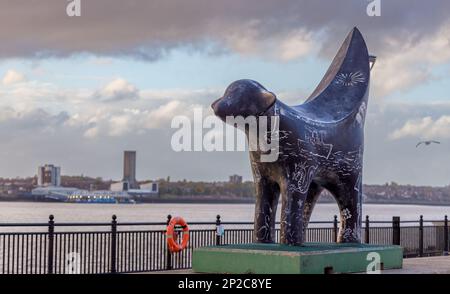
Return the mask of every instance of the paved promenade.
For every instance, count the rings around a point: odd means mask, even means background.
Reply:
[[[391,270],[386,270],[381,272],[384,274],[450,274],[450,256],[439,256],[435,257],[431,257],[415,258],[404,259],[403,264],[403,269]]]

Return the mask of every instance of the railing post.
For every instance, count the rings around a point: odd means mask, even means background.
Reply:
[[[337,242],[338,230],[338,222],[337,215],[334,215],[333,228],[333,239],[335,243]]]
[[[444,255],[448,255],[449,253],[449,232],[448,223],[448,219],[447,215],[445,215],[444,222]]]
[[[54,216],[52,215],[49,216],[48,227],[48,243],[49,241],[48,248],[48,274],[53,274],[53,267],[54,247]]]
[[[421,214],[419,222],[419,257],[423,257],[424,253],[424,247],[423,230],[423,217]]]
[[[221,244],[221,217],[222,216],[218,215],[216,217],[216,246],[220,246]]]
[[[171,270],[172,268],[172,255],[170,251],[169,247],[167,247],[166,254],[166,270]],[[168,226],[171,220],[172,216],[169,214],[167,217],[167,224]]]
[[[392,230],[393,228],[392,243],[394,245],[400,245],[400,217],[396,216],[394,216],[392,220]]]
[[[114,274],[115,273],[117,272],[116,263],[117,263],[116,259],[117,253],[116,255],[117,249],[117,217],[116,215],[112,215],[111,228],[111,239],[110,258],[111,265],[110,268],[110,272]]]
[[[370,234],[369,236],[370,228],[370,224],[369,217],[370,216],[366,215],[365,226],[365,243],[368,244],[370,243]]]

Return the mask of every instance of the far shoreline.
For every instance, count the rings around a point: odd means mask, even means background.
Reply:
[[[201,199],[185,198],[187,199],[179,198],[174,199],[168,198],[156,198],[152,199],[146,199],[143,201],[138,200],[136,204],[159,204],[157,203],[166,204],[254,204],[254,199],[239,198],[231,199],[222,198],[220,199]],[[400,201],[367,201],[363,202],[364,204],[379,205],[399,205],[422,206],[435,206],[450,207],[450,203],[441,203],[419,202],[410,202]],[[56,201],[39,201],[35,200],[13,199],[6,199],[2,198],[0,202],[33,203],[59,203],[78,204],[93,205],[98,203],[79,203]],[[316,204],[335,204],[335,202],[329,201],[320,201]],[[115,203],[120,204],[132,205],[134,204],[122,203]]]

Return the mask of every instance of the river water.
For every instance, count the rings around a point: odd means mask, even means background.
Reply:
[[[182,216],[187,222],[200,221],[215,221],[216,215],[220,214],[223,221],[253,221],[254,205],[250,204],[91,204],[57,203],[17,202],[0,202],[0,223],[19,222],[37,222],[42,223],[48,221],[48,216],[53,213],[56,222],[109,222],[113,214],[117,215],[119,222],[164,222],[168,214],[175,216]],[[392,220],[392,216],[400,216],[402,220],[418,220],[419,216],[423,215],[424,219],[441,220],[446,214],[450,216],[450,207],[440,206],[398,205],[372,204],[364,204],[363,209],[363,215],[369,215],[371,220],[378,220],[387,221]],[[312,221],[331,221],[334,215],[338,213],[337,206],[333,204],[317,204],[312,215]]]

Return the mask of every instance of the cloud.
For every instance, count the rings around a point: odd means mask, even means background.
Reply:
[[[90,63],[95,64],[93,65],[98,65],[105,66],[112,65],[114,62],[112,58],[104,57],[95,57],[90,59]]]
[[[254,21],[244,25],[245,27],[240,30],[233,31],[229,34],[224,36],[224,43],[233,51],[246,56],[259,56],[265,58],[269,58],[273,60],[286,61],[290,61],[304,56],[314,51],[313,49],[318,47],[319,43],[314,39],[313,34],[303,29],[294,29],[268,36],[264,35],[260,29],[261,23],[260,21]]]
[[[148,130],[155,129],[167,129],[170,125],[172,118],[177,115],[183,115],[192,116],[193,110],[196,107],[201,107],[201,106],[175,100],[172,100],[154,109],[135,109],[127,108],[113,112],[103,113],[97,114],[97,117],[92,117],[88,120],[97,122],[84,133],[85,137],[92,138],[103,135],[115,137],[124,135],[129,133],[138,134],[145,134]]]
[[[410,89],[417,85],[425,83],[438,77],[433,76],[432,70],[435,65],[443,64],[450,61],[450,23],[435,33],[418,40],[412,39],[406,41],[403,39],[386,39],[386,43],[388,48],[384,54],[379,57],[373,71],[374,80],[374,97],[385,96],[394,92]]]
[[[84,137],[89,138],[94,138],[98,136],[99,134],[99,128],[95,126],[93,127],[92,127],[86,130],[83,134]]]
[[[170,128],[171,119],[176,115],[184,115],[192,118],[194,107],[203,107],[203,113],[207,114],[209,107],[206,97],[216,96],[215,90],[207,89],[188,90],[178,89],[157,90],[153,89],[143,89],[141,99],[106,103],[90,99],[93,93],[65,92],[63,97],[56,98],[51,95],[62,96],[60,89],[48,86],[42,87],[25,82],[22,88],[27,86],[44,93],[37,93],[31,98],[37,101],[26,109],[15,105],[16,96],[10,97],[8,91],[0,94],[0,135],[4,140],[0,147],[0,176],[31,175],[35,174],[35,166],[47,161],[62,165],[65,174],[86,174],[108,178],[119,178],[121,170],[121,155],[123,150],[130,149],[138,150],[139,157],[138,170],[139,177],[164,177],[169,175],[174,179],[215,180],[225,179],[228,174],[238,173],[249,179],[251,175],[246,152],[173,152],[169,144],[174,130]],[[448,175],[450,171],[450,159],[447,146],[450,142],[449,117],[450,103],[422,104],[405,103],[396,104],[388,102],[382,105],[371,104],[366,118],[364,168],[364,182],[369,183],[382,183],[390,181],[413,184],[440,185],[448,184]],[[417,150],[416,145],[420,132],[426,133],[443,143],[432,148],[433,152],[419,153],[430,149]],[[403,129],[407,130],[408,136],[399,135],[395,140],[390,138],[390,134]],[[48,101],[50,106],[62,99],[65,103],[60,106],[42,108],[42,101]],[[211,165],[222,167],[216,173],[209,172]],[[285,92],[283,98],[295,95]],[[424,168],[433,172],[423,173]]]
[[[312,51],[315,46],[317,47],[317,43],[313,39],[311,35],[302,30],[299,30],[288,35],[285,39],[280,42],[279,51],[278,55],[281,60],[285,61],[289,61],[306,55]]]
[[[23,82],[26,80],[25,75],[14,70],[8,70],[5,74],[2,80],[3,85],[10,85],[18,83]]]
[[[65,129],[68,133],[75,132],[83,139],[93,139],[109,137],[121,137],[131,134],[139,135],[146,134],[149,130],[164,129],[170,129],[171,118],[177,115],[191,115],[194,107],[201,107],[211,101],[211,97],[218,97],[220,92],[213,89],[199,89],[195,90],[181,89],[145,89],[141,92],[131,83],[121,78],[115,78],[98,90],[61,88],[51,83],[43,83],[35,81],[22,83],[13,87],[0,88],[0,125],[10,127],[3,129],[11,134],[32,132],[36,129],[54,134],[56,130]]]
[[[286,37],[303,39],[307,35],[321,33],[324,37],[322,51],[331,56],[334,46],[329,45],[342,41],[343,36],[355,25],[359,26],[368,37],[371,47],[380,53],[386,45],[386,38],[397,38],[400,42],[412,37],[417,41],[439,30],[449,19],[447,12],[450,8],[450,3],[446,0],[437,0],[425,2],[420,0],[390,1],[382,1],[382,16],[374,18],[366,15],[367,1],[355,0],[332,1],[324,0],[279,0],[218,1],[196,0],[187,1],[171,0],[135,1],[106,0],[82,1],[82,17],[69,18],[65,13],[66,2],[57,0],[32,0],[28,1],[1,1],[0,11],[4,12],[0,20],[0,37],[3,42],[0,51],[0,57],[31,57],[64,56],[82,52],[88,52],[98,55],[126,55],[153,60],[163,57],[172,48],[188,45],[192,45],[199,50],[212,41],[232,49],[247,52],[263,52],[254,47],[280,40],[280,48],[292,46],[282,44]],[[302,48],[307,40],[302,40],[296,47]],[[281,56],[287,52],[291,52],[293,48],[280,51]],[[433,11],[433,18],[423,11]]]
[[[139,90],[135,86],[124,79],[120,78],[116,78],[107,84],[100,90],[95,93],[94,96],[102,100],[107,101],[116,101],[133,99],[137,99],[139,96]]]
[[[64,111],[52,114],[43,109],[39,108],[25,111],[18,111],[8,107],[0,108],[0,135],[6,140],[15,140],[19,137],[24,136],[26,137],[39,135],[40,136],[46,136],[53,135],[61,131],[64,124],[69,118],[69,114]]]
[[[402,138],[411,137],[427,139],[433,139],[450,138],[450,116],[444,115],[434,120],[429,116],[414,120],[409,120],[400,128],[393,131],[390,135],[390,139],[397,140]]]
[[[328,60],[336,53],[336,49],[350,29],[356,25],[361,29],[372,53],[379,57],[374,72],[374,98],[384,97],[399,91],[407,91],[416,85],[433,79],[432,69],[436,64],[450,62],[450,18],[447,12],[450,8],[450,2],[446,0],[423,1],[411,0],[382,1],[381,17],[368,17],[366,13],[367,1],[357,0],[330,1],[286,0],[211,1],[201,0],[181,1],[175,0],[135,1],[104,0],[82,1],[82,16],[70,18],[65,14],[66,2],[57,0],[33,0],[29,1],[1,1],[0,38],[3,42],[0,51],[0,58],[29,58],[64,57],[87,52],[96,57],[92,62],[108,64],[111,56],[125,56],[152,61],[163,58],[175,48],[185,47],[192,51],[203,51],[209,54],[222,54],[229,52],[250,56],[288,61],[316,53]],[[129,97],[126,91],[123,96],[119,95],[113,98]],[[430,17],[424,11],[432,11],[434,17]]]
[[[425,1],[417,0],[382,1],[382,16],[371,18],[366,15],[367,1],[357,0],[334,1],[284,0],[213,1],[203,0],[180,1],[176,0],[132,1],[106,0],[82,1],[82,17],[70,18],[64,14],[67,1],[53,0],[6,1],[0,1],[0,59],[22,58],[35,62],[48,57],[64,58],[77,54],[87,54],[89,62],[106,66],[118,58],[126,62],[128,57],[149,61],[165,58],[176,47],[209,54],[233,54],[285,62],[316,54],[328,62],[350,29],[357,24],[364,35],[371,53],[379,57],[373,72],[373,93],[371,100],[409,89],[437,78],[434,74],[435,66],[450,62],[450,0]],[[147,175],[214,180],[225,178],[228,174],[239,173],[251,177],[246,153],[219,153],[173,154],[170,149],[170,119],[176,115],[189,115],[197,104],[209,110],[209,102],[223,93],[223,89],[139,89],[132,81],[118,77],[95,89],[64,89],[52,84],[25,80],[10,87],[0,87],[0,134],[4,139],[0,149],[0,175],[30,175],[35,172],[36,161],[60,161],[65,171],[89,172],[93,175],[110,177],[120,174],[120,158],[115,169],[110,166],[111,158],[121,157],[121,151],[127,148],[142,149],[138,156],[148,156],[148,162],[140,165]],[[383,110],[371,104],[366,122],[365,181],[379,183],[392,180],[402,183],[448,184],[450,161],[448,154],[450,105],[394,105],[386,99]],[[418,156],[414,147],[418,137],[442,138],[443,144],[426,156]],[[281,99],[298,103],[297,99],[305,95],[282,90]],[[210,164],[222,167],[215,173],[210,172]],[[434,172],[423,173],[424,167]]]
[[[450,103],[446,102],[432,104],[412,103],[391,103],[387,101],[381,106],[370,104],[366,118],[365,135],[364,168],[364,183],[381,183],[393,181],[404,184],[441,186],[449,184],[448,177],[450,170],[449,144],[450,144],[448,115],[450,111]],[[416,148],[417,141],[428,140],[438,140],[443,144],[430,146],[426,148]]]
[[[157,101],[157,106],[150,107],[139,104],[129,105],[135,108],[124,108],[120,105],[106,105],[102,103],[95,106],[89,105],[79,108],[79,112],[74,113],[68,109],[54,112],[40,108],[30,108],[23,110],[5,106],[0,107],[0,134],[5,138],[12,138],[19,135],[24,137],[40,134],[55,134],[60,137],[63,132],[72,133],[76,133],[80,138],[93,139],[109,137],[123,137],[129,134],[140,135],[145,135],[149,130],[164,129],[170,129],[170,124],[173,117],[177,115],[181,115],[192,117],[193,109],[202,106],[188,101],[171,100],[162,101]]]

